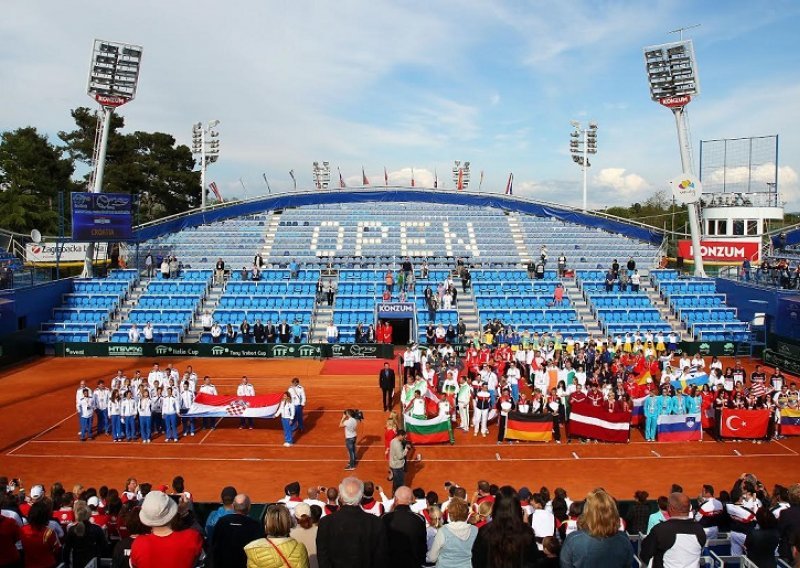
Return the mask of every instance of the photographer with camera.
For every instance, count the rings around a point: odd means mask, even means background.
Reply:
[[[343,414],[339,426],[344,429],[345,440],[349,458],[349,462],[345,470],[354,470],[356,467],[356,442],[358,433],[357,430],[359,422],[364,419],[361,410],[351,409],[346,409]]]

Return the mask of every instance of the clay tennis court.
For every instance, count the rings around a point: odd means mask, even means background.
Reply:
[[[22,479],[26,487],[60,481],[67,487],[79,482],[87,486],[109,485],[120,489],[128,476],[155,484],[168,483],[180,473],[196,500],[217,501],[221,486],[232,484],[261,502],[281,498],[285,484],[296,479],[304,486],[337,484],[344,475],[347,456],[339,421],[344,408],[361,408],[365,415],[358,441],[359,464],[355,474],[387,487],[383,437],[385,420],[376,376],[384,361],[332,360],[172,359],[157,362],[174,364],[182,372],[188,364],[201,376],[210,375],[220,394],[233,394],[243,374],[250,376],[258,394],[285,390],[293,376],[300,377],[307,391],[306,430],[291,448],[284,448],[280,420],[257,420],[255,430],[239,430],[237,418],[223,420],[216,430],[202,431],[175,444],[155,438],[151,444],[115,443],[105,436],[84,443],[78,440],[78,422],[74,409],[74,395],[79,381],[84,378],[92,388],[101,377],[107,381],[121,368],[130,376],[138,368],[146,375],[154,361],[143,359],[44,358],[6,370],[0,376],[0,474]],[[496,427],[491,427],[487,439],[456,430],[456,445],[418,447],[423,459],[409,466],[408,484],[442,492],[444,481],[451,480],[472,489],[479,479],[533,488],[562,486],[577,496],[601,484],[620,499],[629,499],[636,489],[645,489],[652,495],[664,494],[675,481],[693,496],[704,482],[726,489],[740,473],[754,471],[767,485],[797,483],[800,469],[800,438],[760,444],[710,441],[687,443],[645,443],[639,431],[633,431],[630,444],[530,443],[496,445]]]

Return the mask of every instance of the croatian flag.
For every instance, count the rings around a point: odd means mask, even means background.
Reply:
[[[271,418],[276,415],[283,395],[282,393],[252,396],[218,395],[211,395],[203,393],[197,393],[194,402],[186,414],[187,416],[208,418],[213,417],[238,417]]]
[[[694,441],[702,440],[702,433],[703,435],[701,416],[698,412],[694,414],[676,415],[661,415],[658,417],[657,434],[657,440],[660,442],[671,442]]]

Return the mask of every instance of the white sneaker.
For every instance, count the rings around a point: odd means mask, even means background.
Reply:
[[[191,431],[190,436],[194,437],[196,435],[194,434],[196,433],[192,432]]]
[[[287,442],[286,442],[282,445],[285,447],[291,447],[292,445],[291,443]]]

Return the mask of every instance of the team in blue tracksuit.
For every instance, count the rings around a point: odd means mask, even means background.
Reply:
[[[645,398],[643,405],[645,420],[645,439],[648,441],[655,441],[656,437],[658,418],[660,411],[660,397],[656,395],[656,391],[651,389],[650,395]]]

